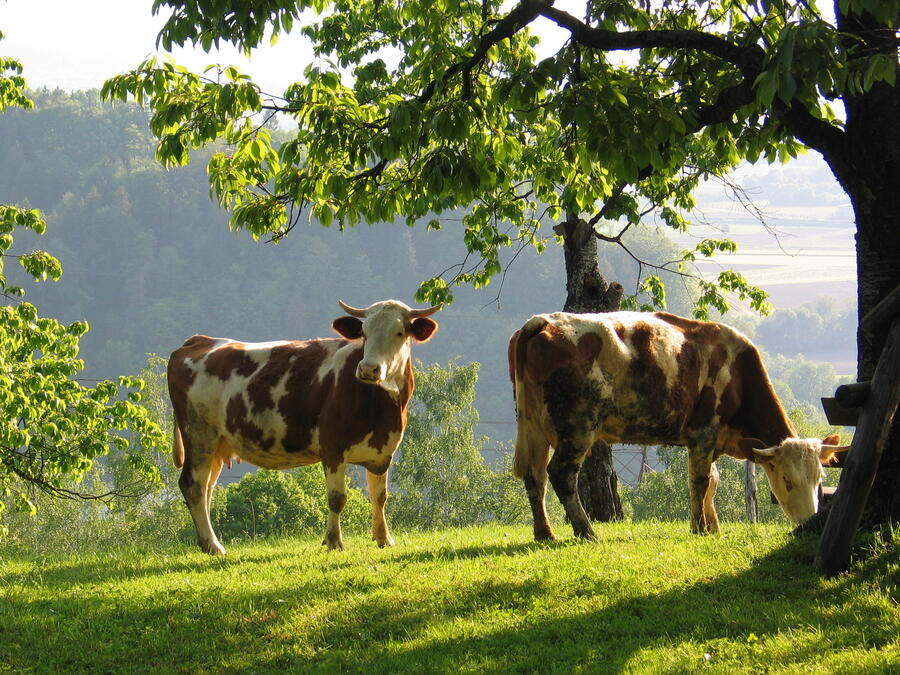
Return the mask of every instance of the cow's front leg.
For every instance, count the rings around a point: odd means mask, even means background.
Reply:
[[[714,497],[720,482],[719,474],[715,462],[710,465],[709,483],[703,499],[703,509],[708,531],[711,533],[719,533],[719,521],[714,504]]]
[[[711,499],[715,492],[717,477],[715,483],[711,477],[713,470],[713,452],[700,448],[689,448],[689,487],[690,495],[691,527],[692,533],[703,534],[718,532],[718,520]],[[709,509],[706,508],[706,502],[709,493]],[[713,517],[708,520],[707,516],[710,512]]]
[[[326,532],[323,544],[334,550],[344,550],[340,521],[340,514],[347,501],[345,472],[346,464],[342,463],[334,467],[324,465],[326,488],[329,511]]]
[[[385,517],[385,507],[388,495],[387,484],[387,469],[381,473],[375,473],[367,469],[367,484],[372,510],[372,537],[379,547],[389,547],[394,545],[394,540],[390,533]]]
[[[577,492],[577,484],[578,474],[586,451],[579,451],[576,445],[567,441],[560,443],[548,465],[548,472],[551,483],[572,525],[574,534],[579,537],[593,541],[597,539]]]

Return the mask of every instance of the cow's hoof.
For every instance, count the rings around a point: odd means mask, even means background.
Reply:
[[[217,556],[225,556],[227,553],[226,549],[218,542],[213,542],[209,544],[205,544],[201,543],[200,547],[202,551],[210,555]]]
[[[548,530],[535,530],[534,535],[535,541],[556,541],[556,536],[552,530],[546,529]]]
[[[322,543],[324,545],[330,550],[334,550],[343,551],[344,549],[343,541],[341,539],[335,538],[334,539],[326,536]]]
[[[588,529],[580,531],[575,531],[574,533],[577,538],[587,541],[592,542],[598,542],[599,540],[597,536],[592,529]]]
[[[395,541],[391,535],[387,535],[382,539],[375,539],[376,543],[380,548],[391,547],[395,546]]]

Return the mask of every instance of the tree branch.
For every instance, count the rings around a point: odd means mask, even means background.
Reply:
[[[756,45],[742,47],[734,44],[718,36],[699,31],[685,30],[612,31],[591,27],[579,19],[544,2],[540,2],[541,8],[538,13],[570,32],[573,40],[587,47],[604,51],[612,51],[651,48],[689,49],[704,52],[718,57],[738,67],[745,76],[752,72],[754,79],[761,69],[764,58],[764,51]]]

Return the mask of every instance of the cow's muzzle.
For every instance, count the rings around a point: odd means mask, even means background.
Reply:
[[[370,384],[378,384],[384,379],[382,366],[379,364],[367,364],[361,361],[356,368],[356,377],[361,381]]]

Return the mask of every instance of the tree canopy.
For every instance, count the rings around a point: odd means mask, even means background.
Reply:
[[[193,42],[207,48],[225,39],[250,52],[263,40],[282,37],[300,23],[317,57],[282,95],[266,94],[234,67],[221,67],[197,76],[170,62],[151,60],[105,84],[105,95],[150,103],[160,159],[172,165],[188,161],[189,149],[222,138],[234,147],[215,156],[209,165],[211,186],[221,203],[233,210],[232,226],[259,235],[283,236],[306,214],[341,227],[403,218],[441,228],[440,213],[467,207],[463,236],[474,261],[457,269],[449,282],[483,285],[502,269],[500,253],[505,246],[545,246],[544,219],[583,213],[593,226],[605,218],[620,222],[620,231],[639,222],[652,208],[666,225],[684,230],[698,181],[725,173],[744,159],[786,160],[816,141],[839,132],[841,122],[829,102],[846,92],[860,93],[883,81],[893,84],[896,59],[880,50],[847,43],[812,3],[772,2],[648,3],[586,2],[584,20],[541,0],[516,3],[338,1],[333,3],[257,1],[238,11],[214,1],[156,1],[154,9],[172,12],[159,38],[164,48]],[[701,287],[695,313],[705,317],[708,307],[727,307],[719,290],[736,290],[761,309],[765,298],[732,271]],[[554,22],[568,37],[554,53],[538,58],[537,19]],[[277,147],[261,119],[281,112],[299,127],[294,137]],[[728,240],[706,240],[671,263],[676,270],[700,256],[734,248]],[[844,12],[874,12],[887,25],[896,15],[896,3],[850,2]],[[419,289],[422,299],[445,300],[452,295],[445,278],[432,278]],[[621,244],[618,235],[594,231],[598,238]],[[646,289],[660,289],[656,278],[648,278]]]

